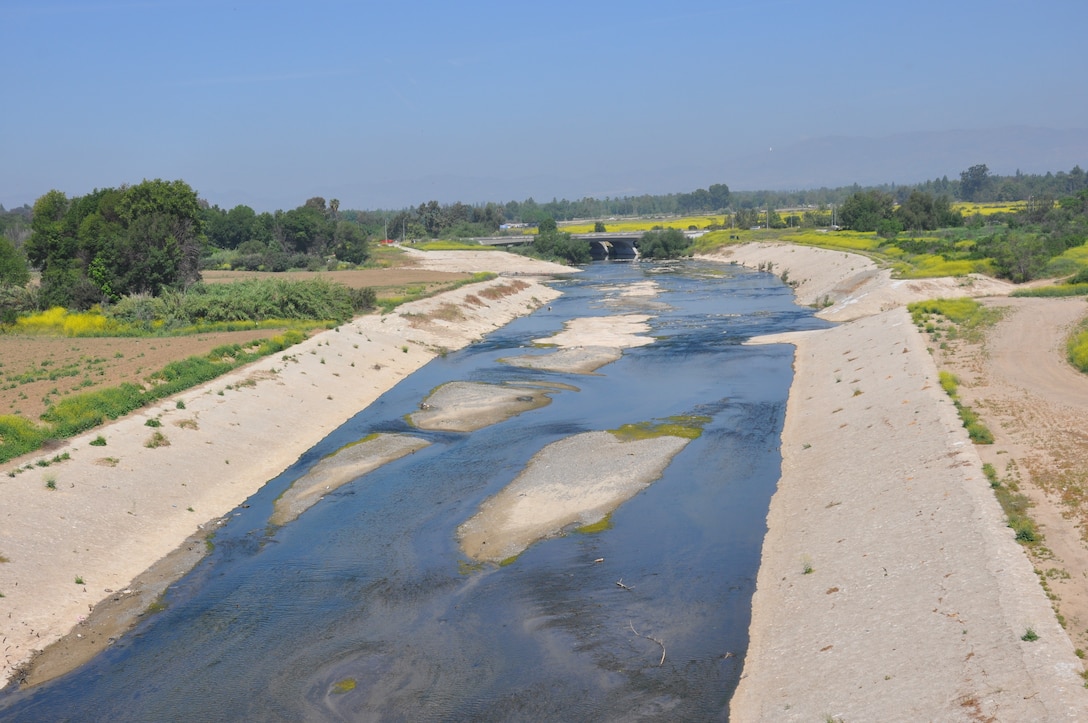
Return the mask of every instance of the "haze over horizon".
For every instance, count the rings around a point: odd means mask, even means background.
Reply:
[[[190,0],[8,0],[0,11],[0,53],[9,105],[0,118],[0,204],[11,209],[56,188],[71,196],[150,178],[185,179],[203,198],[226,209],[243,202],[259,211],[296,207],[313,195],[340,199],[342,208],[401,208],[434,199],[444,203],[658,194],[727,183],[733,190],[917,182],[986,162],[994,173],[1062,171],[1088,162],[1088,96],[1075,83],[1076,57],[1088,4],[1071,0],[885,4],[853,0],[756,2],[559,2],[530,7],[495,2],[382,4],[324,0],[309,3]]]

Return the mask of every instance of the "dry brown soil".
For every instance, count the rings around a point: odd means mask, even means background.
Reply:
[[[38,420],[49,404],[69,394],[114,386],[126,381],[139,381],[172,361],[203,354],[219,346],[267,338],[280,332],[276,328],[248,331],[205,333],[191,336],[147,338],[71,338],[21,335],[0,335],[0,414],[19,414],[31,420]],[[323,272],[287,272],[278,274],[238,271],[207,271],[202,275],[207,283],[227,283],[244,279],[269,278],[297,280],[319,278],[354,288],[374,288],[379,299],[405,295],[410,289],[417,295],[431,295],[470,277],[469,273],[431,270],[418,267],[414,257],[402,255],[399,262],[404,267]]]
[[[1043,541],[1025,548],[1075,647],[1088,651],[1088,435],[1084,430],[1088,412],[1088,377],[1067,364],[1064,348],[1066,339],[1076,323],[1088,313],[1084,299],[1001,298],[987,300],[987,305],[1004,310],[1004,316],[980,344],[954,340],[942,349],[939,340],[930,340],[939,368],[953,372],[960,380],[959,394],[963,402],[977,411],[994,435],[994,444],[976,446],[982,460],[993,465],[1002,483],[1016,485],[1034,503],[1029,513],[1042,532]]]
[[[140,338],[73,338],[19,335],[0,335],[0,414],[17,414],[36,421],[49,403],[74,392],[84,392],[143,379],[172,361],[206,353],[217,346],[267,338],[280,332],[273,329],[212,333],[180,337]]]

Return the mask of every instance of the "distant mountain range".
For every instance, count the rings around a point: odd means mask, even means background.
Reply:
[[[724,177],[732,190],[780,190],[853,185],[911,184],[944,176],[954,179],[972,165],[985,163],[994,175],[1012,175],[1018,170],[1027,173],[1067,171],[1077,164],[1088,168],[1088,129],[1059,130],[1027,127],[1011,127],[985,130],[904,133],[880,138],[828,137],[804,141],[793,145],[735,159],[724,164]]]
[[[415,178],[375,178],[325,189],[313,189],[313,193],[341,199],[345,208],[390,209],[414,206],[433,199],[443,203],[470,203],[520,201],[531,197],[542,203],[555,197],[568,199],[618,197],[686,192],[723,182],[733,190],[795,190],[808,188],[890,184],[907,185],[945,176],[958,180],[960,171],[984,162],[993,174],[1064,172],[1079,164],[1088,170],[1088,128],[1063,130],[1027,127],[1008,127],[994,129],[904,133],[877,138],[836,136],[816,138],[748,155],[662,169],[621,172],[603,168],[589,173],[537,175],[517,177],[438,175]],[[260,209],[291,208],[306,200],[263,197],[251,191],[218,192],[201,188],[206,197],[226,208],[242,202]]]

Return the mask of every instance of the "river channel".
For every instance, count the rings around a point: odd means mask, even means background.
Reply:
[[[685,261],[670,263],[593,263],[579,275],[554,282],[565,294],[547,306],[496,331],[478,344],[434,360],[350,420],[239,508],[218,532],[210,555],[168,591],[158,611],[80,670],[33,690],[0,697],[2,720],[221,721],[258,720],[723,720],[741,671],[768,504],[778,478],[780,434],[792,372],[792,347],[741,345],[751,335],[825,327],[776,277],[728,265]],[[703,433],[675,456],[658,480],[616,509],[605,524],[540,541],[505,565],[473,563],[458,546],[457,529],[490,497],[510,483],[542,447],[575,434],[681,415],[705,417]],[[588,375],[515,367],[502,358],[541,351],[531,341],[558,333],[569,318],[647,313],[654,343],[625,350],[621,358]],[[551,403],[473,432],[425,432],[405,421],[433,389],[449,381],[555,384]],[[399,432],[423,437],[432,444],[342,486],[283,527],[269,524],[275,498],[326,456],[375,432]],[[622,296],[623,288],[650,280],[659,288],[656,296]]]

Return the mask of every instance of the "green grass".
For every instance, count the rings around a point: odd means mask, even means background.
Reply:
[[[1,415],[0,421],[0,462],[35,451],[41,447],[47,439],[51,438],[51,431],[20,416],[14,415]]]
[[[922,254],[895,263],[893,267],[900,278],[926,278],[956,276],[963,276],[973,273],[985,273],[988,267],[984,260],[950,260],[939,254]]]
[[[983,471],[1006,517],[1007,526],[1014,531],[1016,540],[1020,543],[1026,545],[1032,545],[1043,539],[1029,513],[1029,509],[1032,505],[1030,499],[1019,491],[1019,486],[1012,473],[1003,479],[998,479],[996,471],[991,464],[983,464]]]
[[[1067,359],[1075,368],[1084,373],[1088,373],[1088,322],[1082,322],[1079,328],[1072,333],[1067,341]]]
[[[962,276],[972,273],[991,274],[993,270],[991,259],[975,258],[974,249],[976,242],[974,238],[963,238],[964,229],[950,229],[910,236],[903,234],[893,240],[885,239],[874,233],[810,228],[789,229],[727,229],[707,233],[695,241],[696,253],[711,253],[731,244],[761,242],[784,242],[861,254],[884,266],[891,267],[896,276],[902,278],[923,278],[949,276]]]
[[[414,285],[406,287],[402,294],[379,299],[375,302],[383,314],[388,313],[400,305],[428,297],[436,293],[453,290],[466,285],[485,282],[497,278],[497,274],[490,272],[476,272],[469,278],[449,284],[444,284],[438,291],[428,291],[427,285]]]
[[[969,297],[948,299],[936,299],[911,303],[907,305],[913,321],[918,327],[932,336],[943,329],[951,336],[959,336],[973,342],[981,342],[984,332],[1002,318],[1003,310],[988,307]]]
[[[476,242],[467,242],[455,240],[435,240],[412,245],[414,249],[427,251],[466,250],[495,250],[496,247],[482,245]]]
[[[575,528],[575,532],[581,534],[593,534],[605,531],[613,527],[612,517],[611,512],[597,522],[585,525]]]
[[[1088,283],[1078,283],[1076,284],[1057,284],[1027,289],[1019,289],[1012,292],[1009,296],[1018,297],[1037,297],[1050,298],[1088,295]]]
[[[603,220],[607,232],[623,232],[628,233],[653,230],[657,228],[671,228],[686,230],[693,226],[703,229],[713,226],[722,226],[728,222],[723,215],[698,215],[678,217]],[[560,225],[559,230],[565,233],[589,233],[594,231],[596,221],[565,223]]]
[[[156,431],[145,441],[144,446],[152,449],[170,445],[169,439],[160,431]]]
[[[939,374],[939,384],[952,401],[971,440],[976,444],[993,444],[994,440],[993,434],[981,421],[977,413],[960,401],[958,397],[959,380],[955,375],[941,370]]]

